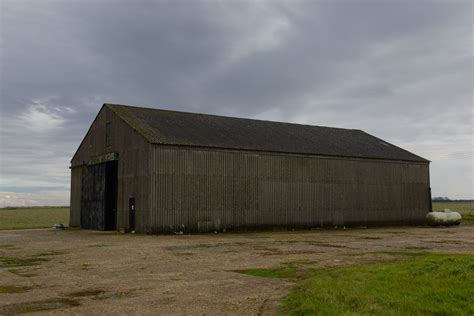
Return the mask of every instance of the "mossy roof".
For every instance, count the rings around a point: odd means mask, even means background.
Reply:
[[[429,161],[408,151],[384,141],[361,130],[316,126],[241,118],[230,117],[147,108],[115,104],[104,104],[144,137],[151,143],[158,144],[258,151],[316,155],[394,160],[427,162]]]

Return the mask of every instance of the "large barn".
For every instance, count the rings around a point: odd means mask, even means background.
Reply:
[[[431,205],[430,198],[429,161],[360,130],[324,127],[162,110],[104,103],[71,161],[71,197],[70,226],[100,230],[128,230],[147,233],[198,232],[215,231],[355,226],[422,223]]]

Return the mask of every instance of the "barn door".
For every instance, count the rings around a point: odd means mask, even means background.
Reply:
[[[111,161],[92,165],[87,165],[83,167],[82,180],[81,211],[81,216],[80,220],[81,228],[97,230],[112,230],[116,229],[117,198],[117,161]]]
[[[105,200],[106,166],[103,162],[102,164],[90,165],[83,166],[82,181],[81,210],[81,216],[80,220],[81,224],[81,228],[88,229],[105,230]]]

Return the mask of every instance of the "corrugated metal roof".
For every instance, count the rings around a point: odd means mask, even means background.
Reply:
[[[113,104],[104,104],[152,143],[160,144],[234,149],[303,154],[395,160],[429,162],[425,159],[359,130],[316,126],[229,117],[155,109]]]

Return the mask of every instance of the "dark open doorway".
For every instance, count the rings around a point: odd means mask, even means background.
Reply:
[[[105,194],[105,230],[116,230],[117,210],[117,177],[118,161],[111,161],[106,163],[106,171]]]

